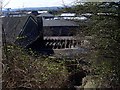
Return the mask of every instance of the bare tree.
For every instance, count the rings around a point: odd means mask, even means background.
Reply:
[[[12,0],[9,0],[5,2],[5,0],[0,0],[0,15],[2,15],[2,9],[6,7],[10,2]]]
[[[4,1],[0,0],[0,16],[2,13],[2,6],[3,2]]]

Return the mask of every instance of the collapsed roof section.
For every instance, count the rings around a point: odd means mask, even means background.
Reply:
[[[6,39],[6,42],[10,43],[14,43],[21,46],[25,48],[26,47],[35,41],[37,38],[42,37],[42,31],[43,33],[42,29],[43,25],[42,23],[42,19],[41,17],[37,18],[33,16],[26,16],[22,17],[4,17],[3,20],[3,25],[4,35]]]

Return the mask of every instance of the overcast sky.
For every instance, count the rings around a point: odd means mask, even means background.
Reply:
[[[4,8],[16,8],[29,7],[44,7],[57,6],[62,6],[63,4],[62,0],[10,0],[9,5],[8,3],[7,6]],[[75,0],[63,0],[66,5],[68,5],[72,4]],[[9,1],[9,0],[4,0],[4,6],[5,4],[5,3]]]

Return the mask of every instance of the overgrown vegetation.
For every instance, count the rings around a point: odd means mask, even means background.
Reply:
[[[108,3],[86,3],[82,5],[79,5],[75,6],[74,11],[75,9],[77,13],[86,13],[88,12],[92,14],[92,15],[90,18],[90,25],[86,25],[86,27],[83,27],[80,36],[82,33],[82,37],[89,36],[93,37],[92,38],[92,42],[90,42],[92,46],[91,50],[91,54],[88,57],[91,63],[91,67],[93,71],[91,72],[92,76],[97,75],[98,75],[98,80],[101,82],[97,82],[100,86],[101,87],[119,87],[120,85],[120,55],[119,57],[120,51],[120,6],[119,2],[112,2]]]
[[[92,62],[94,62],[95,73],[96,73],[106,80],[108,81],[109,79],[109,83],[113,83],[109,85],[111,86],[111,87],[115,85],[115,86],[119,84],[120,82],[119,83],[120,78],[119,76],[120,72],[119,61],[120,63],[119,59],[120,60],[119,54],[120,48],[119,41],[120,37],[119,39],[120,29],[118,23],[118,17],[110,16],[96,16],[94,22],[95,20],[94,25],[91,30],[90,33],[94,36],[94,40],[96,43],[96,44],[94,43],[96,47],[96,49],[94,54],[91,55],[94,55],[90,57],[92,57]]]
[[[79,84],[81,84],[82,79],[85,75],[86,74],[83,70],[82,68],[82,64],[77,63],[77,60],[75,59],[71,60],[68,58],[58,58],[46,56],[39,56],[35,54],[32,50],[27,50],[27,51],[15,45],[7,45],[3,47],[3,63],[5,67],[4,66],[3,81],[3,87],[4,89],[8,89],[17,88],[17,89],[21,88],[32,89],[37,88],[35,89],[46,88],[74,88],[74,85]]]
[[[38,58],[29,55],[21,48],[12,45],[8,45],[7,48],[7,54],[6,52],[7,58],[4,57],[3,64],[4,62],[5,67],[3,77],[3,87],[6,88],[18,88],[22,87],[27,88],[56,88],[67,87],[68,80],[68,76],[69,74],[63,62],[57,62],[53,59],[51,59],[47,57],[41,56],[43,57],[36,57]]]

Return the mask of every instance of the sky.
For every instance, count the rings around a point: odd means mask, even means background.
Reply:
[[[9,3],[5,6],[5,8],[25,8],[25,7],[50,7],[50,6],[62,6],[63,5],[63,1],[64,1],[64,3],[65,5],[70,5],[71,4],[74,3],[75,0],[3,0],[4,2],[3,5],[5,5],[8,1]],[[10,2],[9,1],[10,1]]]
[[[65,4],[66,5],[71,5],[75,3],[75,1],[81,1],[85,2],[84,1],[91,2],[106,1],[106,2],[110,1],[108,2],[113,1],[118,1],[120,0],[0,0],[0,1],[4,1],[3,6],[5,6],[5,8],[18,8],[33,7],[44,7],[59,6],[63,6]],[[8,3],[7,5],[5,4]],[[64,3],[62,2],[64,1]]]

